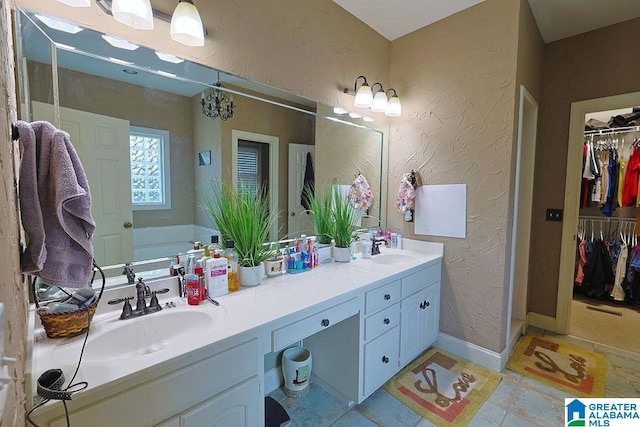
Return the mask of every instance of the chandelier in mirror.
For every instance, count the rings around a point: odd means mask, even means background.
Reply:
[[[202,113],[207,117],[213,119],[219,118],[223,120],[231,119],[234,115],[234,107],[233,98],[224,90],[222,85],[219,80],[213,86],[204,91],[201,96]]]

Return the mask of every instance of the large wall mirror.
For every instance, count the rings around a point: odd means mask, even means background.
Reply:
[[[27,121],[46,120],[67,131],[82,160],[92,191],[92,212],[97,224],[94,245],[96,259],[100,265],[119,265],[125,262],[163,258],[186,252],[194,241],[209,242],[215,227],[202,207],[202,198],[215,178],[231,184],[254,179],[268,188],[270,204],[279,214],[271,236],[273,240],[313,232],[311,223],[300,202],[307,158],[311,158],[317,184],[350,185],[361,172],[372,186],[375,202],[362,222],[363,228],[384,223],[386,183],[382,171],[384,138],[388,131],[386,123],[369,123],[334,114],[333,108],[217,70],[46,16],[18,9],[16,13],[21,118]],[[203,113],[202,98],[209,107],[208,95],[228,98],[233,101],[233,117],[209,117]]]

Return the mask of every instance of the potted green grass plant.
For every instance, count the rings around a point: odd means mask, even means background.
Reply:
[[[333,258],[338,262],[349,262],[351,259],[351,252],[350,247],[353,242],[357,240],[357,235],[355,231],[358,216],[355,208],[344,194],[340,190],[337,186],[334,186],[331,192],[331,216],[333,223],[331,234],[335,244],[333,251]]]
[[[309,208],[308,212],[312,217],[318,243],[321,245],[329,245],[331,242],[333,231],[332,193],[330,186],[326,185],[319,191],[313,187],[304,187],[305,196],[309,202]]]
[[[241,286],[255,286],[261,283],[264,273],[264,267],[263,262],[273,256],[273,252],[267,249],[264,245],[268,240],[272,225],[276,220],[276,214],[270,210],[266,195],[262,188],[258,188],[255,193],[246,186],[240,185],[237,191],[221,181],[213,181],[210,193],[204,195],[205,208],[220,233],[222,241],[233,240],[235,245],[234,249],[238,255],[239,275]]]

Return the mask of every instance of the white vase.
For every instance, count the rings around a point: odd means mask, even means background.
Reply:
[[[336,262],[350,262],[351,260],[351,252],[350,248],[333,247],[333,257]]]
[[[260,263],[258,266],[248,267],[239,266],[238,271],[239,280],[241,285],[247,287],[251,287],[259,285],[262,281],[265,275],[264,263]]]

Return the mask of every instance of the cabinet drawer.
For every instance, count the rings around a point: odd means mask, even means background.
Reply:
[[[369,395],[383,384],[397,372],[399,368],[399,352],[400,328],[397,326],[365,345],[364,354],[364,390],[365,396]]]
[[[373,313],[381,309],[392,305],[399,301],[400,297],[400,281],[398,280],[387,284],[367,292],[365,295],[365,314],[368,315]]]
[[[345,319],[358,313],[359,309],[357,297],[326,310],[321,311],[315,314],[289,324],[272,332],[272,351],[278,351],[291,344],[312,335]]]
[[[402,298],[411,295],[417,291],[433,283],[440,281],[441,277],[441,265],[439,262],[424,269],[402,278]]]
[[[384,331],[390,329],[399,324],[400,316],[400,304],[397,303],[390,307],[365,319],[365,342],[375,337]]]
[[[258,341],[255,339],[220,352],[207,359],[198,362],[117,394],[108,398],[70,413],[71,426],[110,427],[114,425],[114,414],[139,414],[143,407],[143,420],[135,420],[139,425],[149,426],[175,415],[186,407],[190,407],[239,383],[259,373],[258,360],[263,357],[258,348]],[[62,417],[52,421],[51,427],[67,426],[66,418]],[[118,422],[119,426],[127,422]]]

